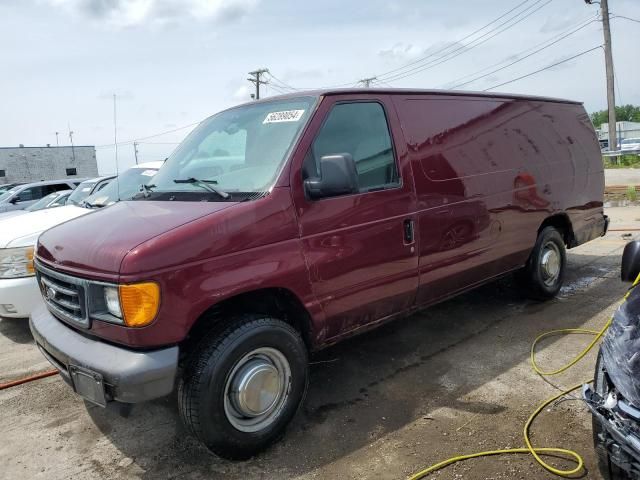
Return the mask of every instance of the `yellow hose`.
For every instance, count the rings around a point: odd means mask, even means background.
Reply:
[[[531,346],[530,359],[533,370],[541,376],[551,376],[559,374],[569,369],[583,358],[597,343],[604,334],[611,324],[611,318],[600,331],[579,328],[554,330],[543,333],[535,339]],[[530,439],[530,428],[535,419],[544,408],[558,399],[579,388],[585,383],[590,383],[592,379],[572,387],[544,401],[529,417],[524,426],[523,433],[526,448],[517,448],[486,451],[465,455],[456,456],[435,464],[412,475],[408,480],[417,480],[454,463],[474,458],[506,454],[531,454],[540,466],[552,473],[564,477],[570,477],[582,471],[584,466],[584,460],[577,452],[568,449],[551,447],[547,448],[536,448],[532,446]],[[564,366],[555,370],[545,371],[540,368],[535,359],[535,349],[539,341],[547,337],[562,334],[574,334],[591,335],[595,337],[585,349]],[[540,455],[564,455],[576,463],[575,467],[569,470],[564,470],[553,467],[544,461]]]

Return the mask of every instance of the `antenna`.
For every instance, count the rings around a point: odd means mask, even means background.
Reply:
[[[118,154],[117,131],[117,116],[116,99],[116,95],[114,92],[113,97],[113,111],[114,133],[115,160],[116,172],[116,180],[117,198],[118,202],[120,200],[119,189],[119,175]]]

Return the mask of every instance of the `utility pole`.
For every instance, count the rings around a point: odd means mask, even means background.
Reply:
[[[68,128],[70,141],[72,153],[72,157],[74,164],[76,160],[75,155],[74,145],[73,140],[73,136],[74,132],[72,131],[69,122],[68,124]]]
[[[56,140],[56,146],[59,147],[59,132],[57,131],[55,132]]]
[[[608,117],[609,145],[609,150],[613,151],[617,150],[617,137],[615,103],[614,71],[610,25],[610,20],[608,4],[608,0],[600,0],[601,15],[603,26],[604,42],[605,64],[606,73],[607,95]],[[592,0],[584,0],[588,4],[599,3]]]
[[[136,166],[138,163],[138,144],[139,143],[135,142],[133,143],[134,151],[135,160]]]
[[[251,77],[246,79],[255,85],[255,99],[258,100],[260,99],[260,84],[268,84],[268,81],[262,79],[262,74],[269,73],[269,69],[263,68],[248,73]]]
[[[365,88],[369,88],[372,82],[378,78],[376,77],[367,77],[369,78],[360,79],[358,83],[362,84]]]

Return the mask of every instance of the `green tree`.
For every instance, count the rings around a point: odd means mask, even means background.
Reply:
[[[640,122],[640,107],[628,104],[629,105],[619,106],[615,106],[617,121],[625,121]],[[600,125],[608,122],[608,110],[602,110],[589,114],[594,125],[594,126],[599,127]]]

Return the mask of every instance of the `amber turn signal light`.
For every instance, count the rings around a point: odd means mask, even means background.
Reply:
[[[155,318],[159,309],[160,299],[160,290],[158,284],[151,282],[122,285],[119,286],[119,294],[123,317],[125,325],[129,327],[143,327],[151,323]]]

